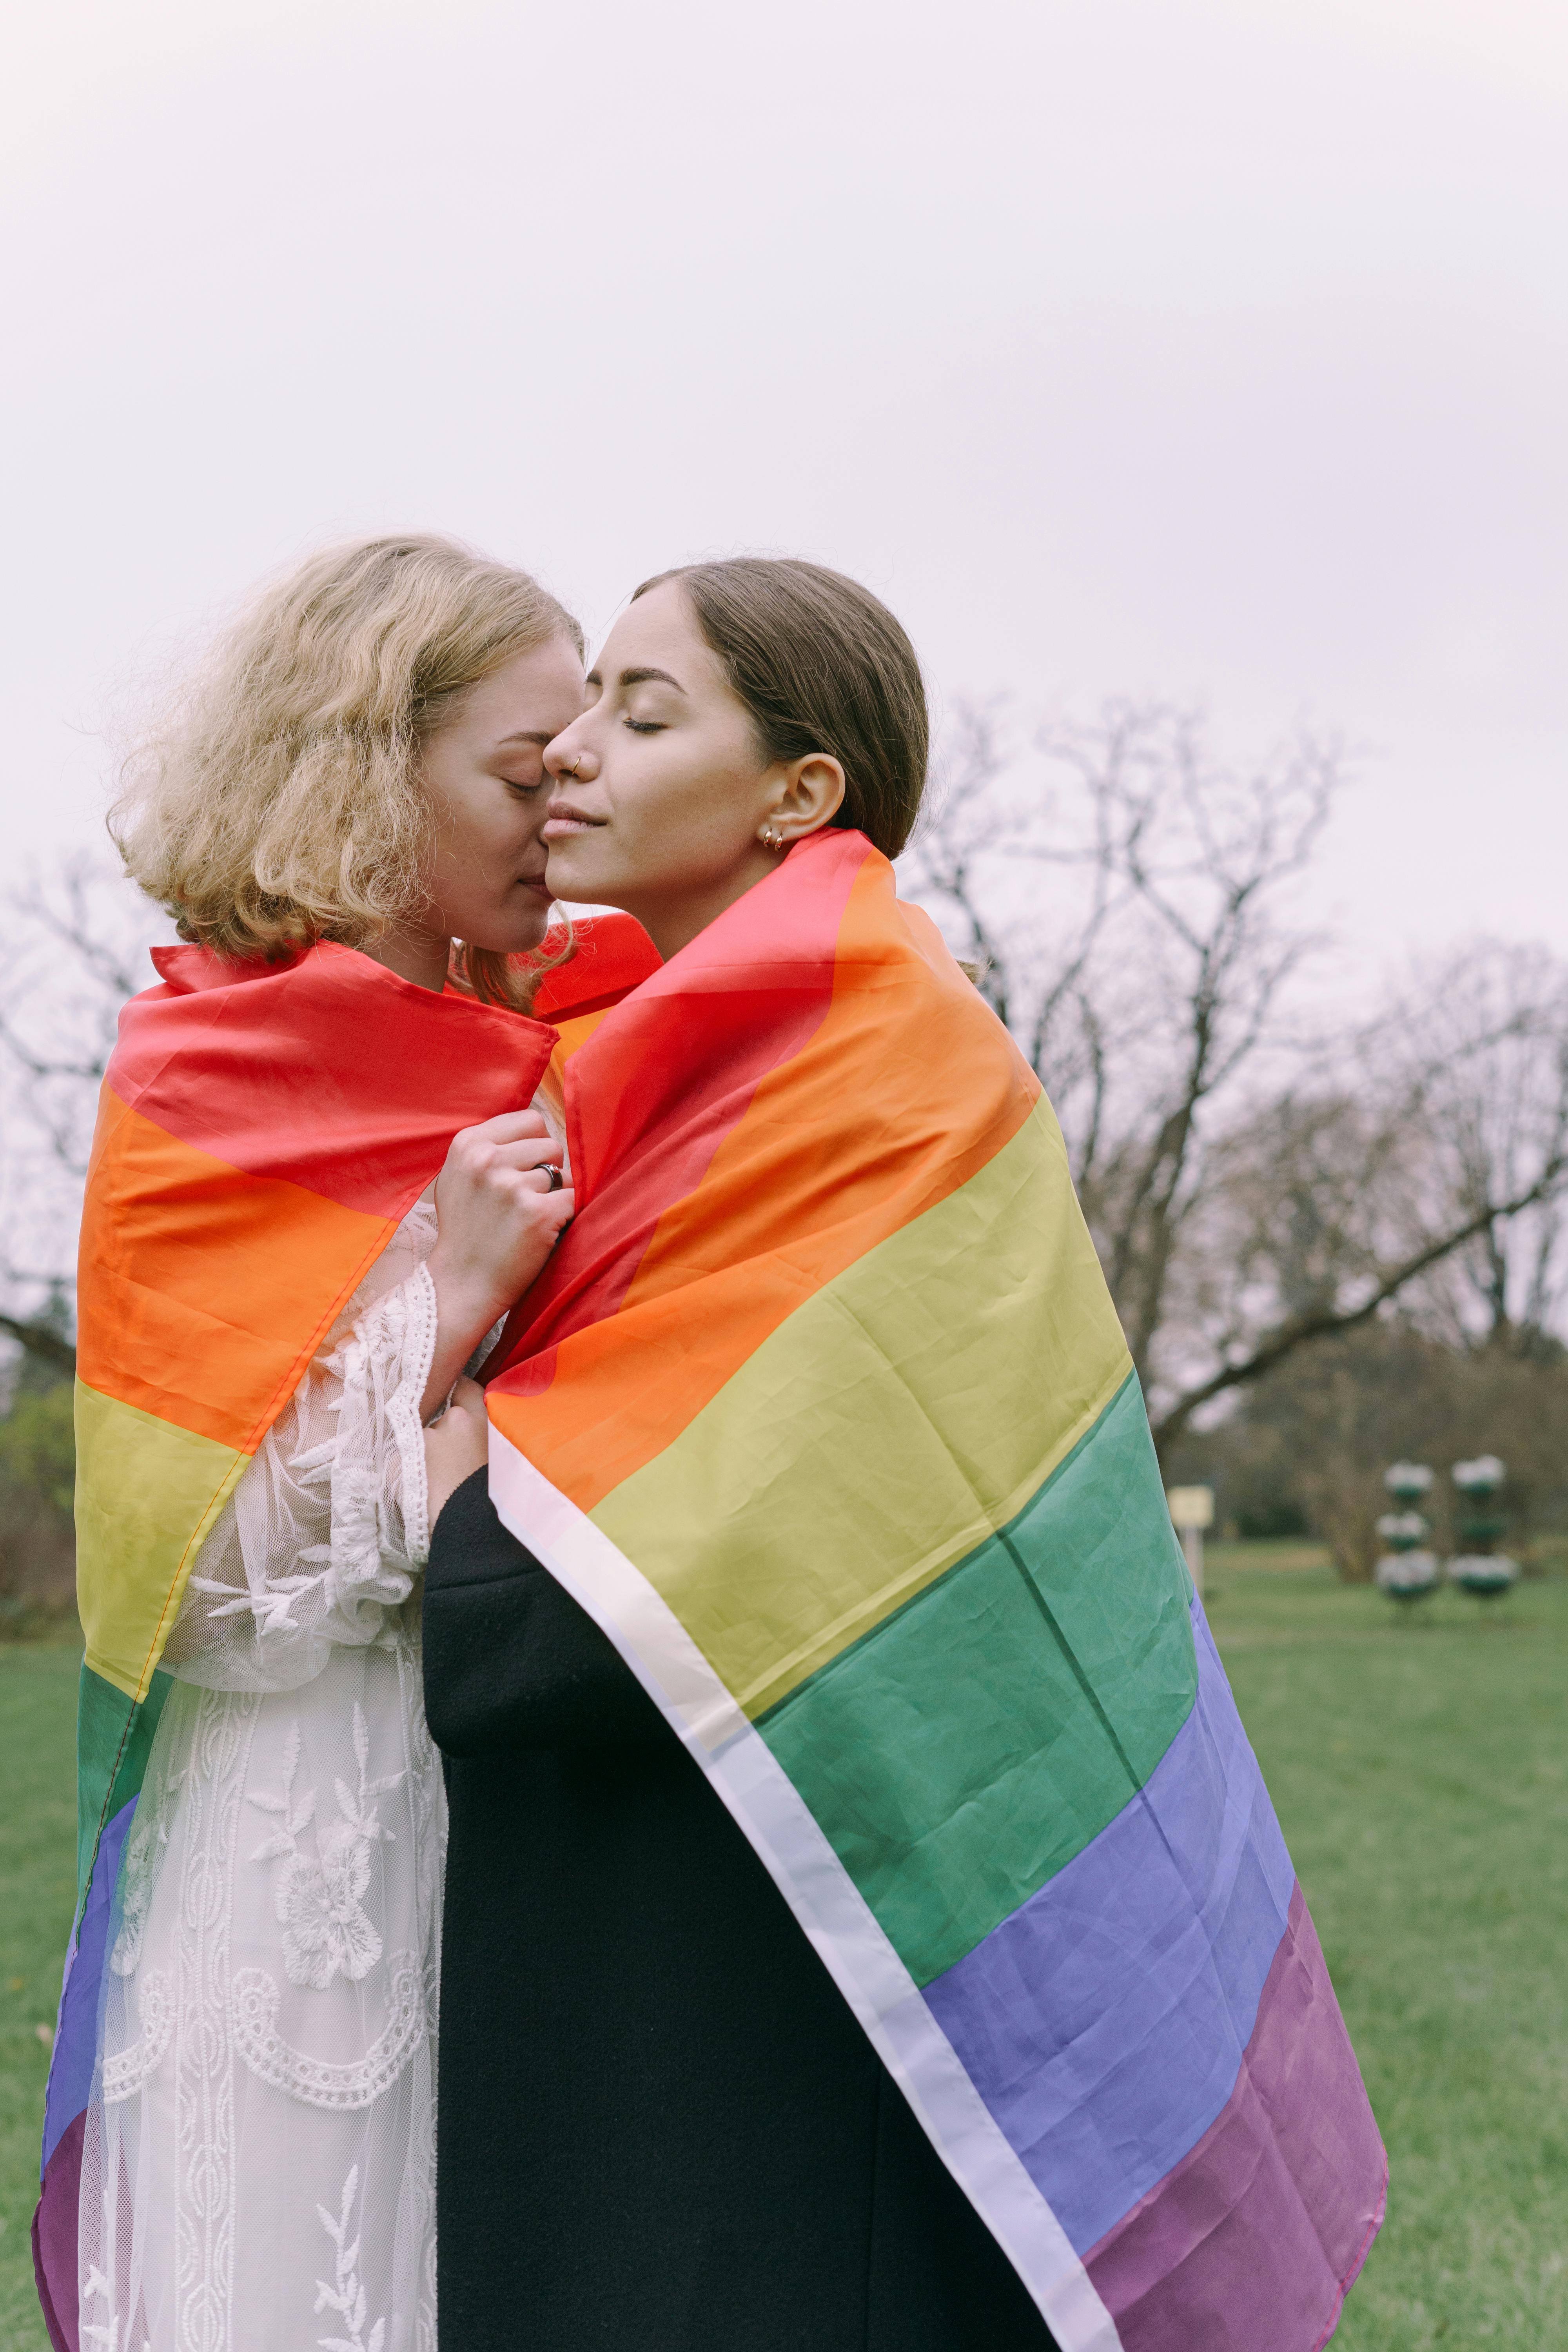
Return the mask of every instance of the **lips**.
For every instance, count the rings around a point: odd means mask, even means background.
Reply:
[[[608,820],[593,816],[566,803],[552,803],[551,812],[541,830],[542,838],[547,842],[564,839],[580,833],[603,826]]]

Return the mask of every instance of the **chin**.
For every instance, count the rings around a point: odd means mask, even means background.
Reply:
[[[552,850],[547,866],[546,883],[554,898],[580,905],[608,903],[601,878],[595,877],[592,870],[595,861],[592,857],[574,854],[580,845],[573,841],[559,851]]]
[[[531,913],[488,927],[483,930],[465,935],[468,945],[490,952],[510,956],[525,955],[539,948],[545,939],[549,925],[550,907],[545,907],[536,915]]]

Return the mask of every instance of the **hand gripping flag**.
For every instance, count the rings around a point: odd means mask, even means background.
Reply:
[[[1058,1130],[1033,1075],[921,914],[897,902],[890,866],[856,832],[818,834],[623,1002],[563,1025],[559,1056],[578,1219],[518,1315],[489,1396],[492,1492],[502,1517],[612,1637],[746,1832],[942,2156],[1008,2253],[1066,2352],[1310,2352],[1327,2339],[1384,2210],[1385,2159],[1310,1917],[1171,1527],[1139,1386],[1072,1189]]]
[[[198,1549],[326,1332],[441,1163],[457,1129],[530,1104],[557,1039],[551,1027],[408,983],[356,951],[323,943],[284,966],[225,962],[195,946],[153,950],[163,982],[127,1005],[104,1085],[88,1182],[80,1244],[77,1496],[79,1603],[87,1643],[79,1701],[79,1895],[47,2099],[42,2192],[33,2235],[40,2298],[58,2352],[78,2345],[77,2207],[84,2119],[96,2063],[100,1990],[119,1865],[169,1679],[158,1664]],[[547,977],[540,1000],[569,1011],[639,980],[658,961],[637,927],[621,919],[586,930],[577,959]]]

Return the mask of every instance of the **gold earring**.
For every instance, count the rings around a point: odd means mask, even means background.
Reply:
[[[784,846],[784,838],[770,823],[760,830],[760,838],[763,845],[771,850],[776,850]]]

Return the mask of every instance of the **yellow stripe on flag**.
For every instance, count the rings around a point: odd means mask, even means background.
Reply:
[[[966,1184],[862,1257],[793,1312],[661,1455],[628,1477],[591,1511],[592,1519],[648,1579],[749,1714],[760,1714],[1007,1523],[1090,1427],[1129,1375],[1131,1361],[1068,1175],[1059,1129],[1043,1097],[1014,1139]],[[689,1309],[701,1315],[700,1284]]]
[[[79,1380],[76,1390],[78,1588],[89,1668],[136,1701],[145,1696],[197,1550],[247,1465],[248,1454],[102,1394]]]

